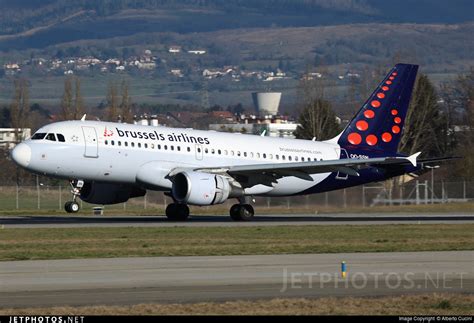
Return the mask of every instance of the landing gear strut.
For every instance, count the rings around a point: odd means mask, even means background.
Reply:
[[[84,184],[84,181],[80,180],[75,181],[71,181],[70,184],[71,185],[72,201],[67,201],[64,206],[66,212],[69,213],[76,213],[80,210],[80,206],[79,205],[76,201],[77,197],[80,196],[80,192]]]
[[[249,203],[251,198],[247,197],[243,197],[245,198],[239,199],[240,204],[234,204],[230,209],[230,216],[232,220],[237,221],[249,221],[253,219],[254,215],[254,208]]]
[[[166,216],[167,216],[169,220],[176,221],[184,221],[188,218],[190,213],[189,208],[186,204],[176,203],[172,203],[167,206],[166,211]]]

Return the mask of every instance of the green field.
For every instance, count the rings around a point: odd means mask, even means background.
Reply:
[[[474,224],[435,224],[431,225],[406,225],[310,226],[246,227],[223,227],[217,228],[199,227],[143,228],[102,228],[14,229],[6,228],[0,229],[0,260],[55,259],[108,257],[235,255],[260,254],[315,253],[424,251],[470,250],[474,249]]]
[[[211,302],[188,304],[142,304],[126,306],[102,306],[37,308],[11,309],[0,309],[0,314],[5,315],[171,315],[282,315],[411,315],[473,315],[474,296],[461,294],[423,294],[400,296],[371,298],[367,297],[331,297],[312,299],[302,299],[304,298],[243,301]]]

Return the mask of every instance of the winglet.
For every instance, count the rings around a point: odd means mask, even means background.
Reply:
[[[414,154],[413,154],[410,156],[406,158],[415,168],[417,165],[417,158],[421,153],[422,152],[418,152]]]
[[[80,120],[83,121],[85,121],[86,118],[86,114],[84,114]]]

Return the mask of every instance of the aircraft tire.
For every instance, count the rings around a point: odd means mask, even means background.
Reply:
[[[166,211],[166,215],[169,220],[176,221],[184,221],[188,218],[190,213],[189,208],[186,204],[182,204],[172,203],[167,206]]]
[[[231,208],[229,214],[230,212],[231,219],[235,221],[249,221],[253,219],[254,215],[254,208],[249,204],[234,204]]]

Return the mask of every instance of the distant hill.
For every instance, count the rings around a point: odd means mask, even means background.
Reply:
[[[474,10],[474,0],[400,0],[396,1],[360,0],[270,0],[263,1],[245,0],[125,0],[118,1],[106,0],[85,0],[79,1],[57,0],[0,0],[0,51],[16,49],[40,48],[78,40],[103,39],[153,32],[189,33],[218,31],[224,29],[283,27],[304,27],[361,23],[442,23],[455,24],[471,21]]]

